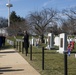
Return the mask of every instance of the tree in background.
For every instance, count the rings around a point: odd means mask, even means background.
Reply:
[[[7,19],[0,17],[0,28],[7,27],[8,26],[8,22]]]
[[[37,11],[30,14],[30,16],[29,16],[29,21],[28,22],[29,22],[29,25],[31,25],[31,27],[34,33],[41,36],[41,40],[43,44],[44,34],[47,32],[47,28],[52,26],[51,25],[55,20],[56,19],[57,12],[54,10],[53,9],[43,9],[42,11],[39,12]],[[51,23],[51,24],[50,23]]]
[[[66,19],[68,30],[69,28],[68,33],[70,34],[74,34],[76,31],[76,8],[69,8],[71,9],[67,9],[63,10],[63,14],[66,15],[67,19]]]
[[[15,11],[12,11],[10,15],[10,20],[12,23],[15,22],[21,22],[25,20],[25,19],[19,16],[17,16]]]
[[[23,33],[25,30],[29,31],[29,33],[33,35],[34,34],[41,36],[42,43],[44,39],[43,39],[45,34],[48,34],[46,33],[51,32],[57,35],[58,34],[62,33],[63,32],[69,34],[76,34],[76,8],[72,9],[67,9],[63,10],[63,12],[58,13],[58,11],[51,8],[52,9],[47,8],[49,9],[44,9],[40,11],[36,11],[32,13],[32,11],[30,15],[26,15],[29,17],[23,18],[19,16],[15,14],[17,13],[14,11],[11,12],[10,17],[11,24],[10,25],[7,29],[8,29],[8,33],[12,35],[23,34]],[[7,23],[8,20],[4,18],[0,18],[0,27],[5,27],[3,26],[7,27],[8,26]]]
[[[19,35],[23,34],[23,31],[26,30],[27,23],[25,19],[19,16],[17,16],[15,11],[12,11],[10,15],[10,20],[11,22],[9,27],[8,28],[8,33],[11,35],[18,35],[19,33]]]

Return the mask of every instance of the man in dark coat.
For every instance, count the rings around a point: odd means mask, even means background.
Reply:
[[[0,36],[0,50],[2,48],[3,40],[3,38],[1,34]]]
[[[3,46],[5,46],[5,42],[6,38],[5,36],[2,36],[2,40]]]
[[[26,56],[27,56],[29,45],[29,36],[27,32],[28,31],[24,31],[24,47],[26,51]]]

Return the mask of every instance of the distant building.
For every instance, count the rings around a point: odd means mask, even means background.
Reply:
[[[7,28],[0,28],[0,34],[6,36],[8,35]]]

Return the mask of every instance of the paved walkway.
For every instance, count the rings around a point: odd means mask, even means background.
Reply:
[[[1,50],[0,53],[0,75],[40,75],[27,61],[18,53],[13,49],[9,49],[5,50]]]

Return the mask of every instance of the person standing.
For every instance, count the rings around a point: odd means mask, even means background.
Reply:
[[[1,34],[0,36],[0,50],[1,50],[3,42],[3,38]]]
[[[3,46],[5,46],[5,42],[6,38],[5,36],[2,36]]]
[[[26,56],[27,56],[29,45],[29,36],[27,32],[28,31],[24,31],[24,47],[26,51]]]

